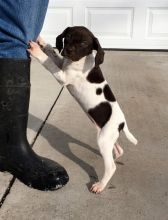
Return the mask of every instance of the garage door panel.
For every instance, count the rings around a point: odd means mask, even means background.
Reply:
[[[85,25],[86,26],[90,29],[96,34],[102,37],[106,37],[107,36],[113,38],[131,38],[132,36],[133,15],[133,8],[116,8],[112,7],[114,8],[86,8],[85,12],[85,16],[86,20]],[[103,16],[103,21],[102,19]]]
[[[164,38],[168,39],[168,8],[148,8],[147,13],[147,24],[146,28],[147,32],[146,31],[147,37],[148,38]]]
[[[59,7],[55,8],[49,8],[47,14],[44,25],[43,29],[42,34],[46,38],[48,42],[54,46],[55,46],[55,40],[56,36],[60,34],[67,26],[73,26],[73,7]]]

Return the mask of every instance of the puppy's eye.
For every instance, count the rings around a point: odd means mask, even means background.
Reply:
[[[88,45],[87,41],[83,41],[83,43],[82,41],[80,45],[83,47],[89,46]]]
[[[70,33],[69,35],[68,33],[65,38],[67,40],[69,40],[71,37]]]

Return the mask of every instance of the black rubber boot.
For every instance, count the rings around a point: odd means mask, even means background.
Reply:
[[[30,92],[30,61],[28,60],[0,59],[0,171],[8,171],[16,177],[22,182],[28,186],[36,189],[43,190],[55,190],[62,187],[68,182],[69,178],[67,173],[65,169],[55,162],[46,158],[41,157],[34,153],[27,140],[26,132],[27,128],[28,113]]]

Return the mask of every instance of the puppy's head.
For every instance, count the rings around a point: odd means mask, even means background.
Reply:
[[[97,52],[95,59],[95,66],[99,66],[103,62],[104,58],[104,52],[99,43],[98,39],[94,37],[94,36],[87,28],[80,26],[75,26],[73,27],[69,27],[64,30],[63,33],[59,35],[56,39],[56,47],[61,53],[61,55],[70,59],[73,61],[77,61],[86,56],[92,53],[93,50],[96,50]]]

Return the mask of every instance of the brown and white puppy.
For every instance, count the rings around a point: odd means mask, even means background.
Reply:
[[[49,70],[60,83],[66,86],[69,91],[74,97],[95,125],[98,131],[97,138],[97,142],[104,161],[104,174],[101,180],[93,184],[91,188],[91,192],[99,193],[103,190],[113,175],[116,169],[116,167],[112,153],[113,149],[115,158],[121,156],[124,152],[117,142],[121,129],[125,132],[126,136],[132,143],[137,144],[137,141],[129,130],[124,115],[100,69],[99,65],[103,63],[104,57],[104,52],[100,45],[98,40],[87,28],[79,26],[66,28],[56,39],[56,46],[62,56],[61,58],[51,47],[42,44],[43,52],[41,51],[36,43],[31,42],[29,52],[34,56],[39,59],[42,64]],[[95,56],[94,51],[98,51]]]

